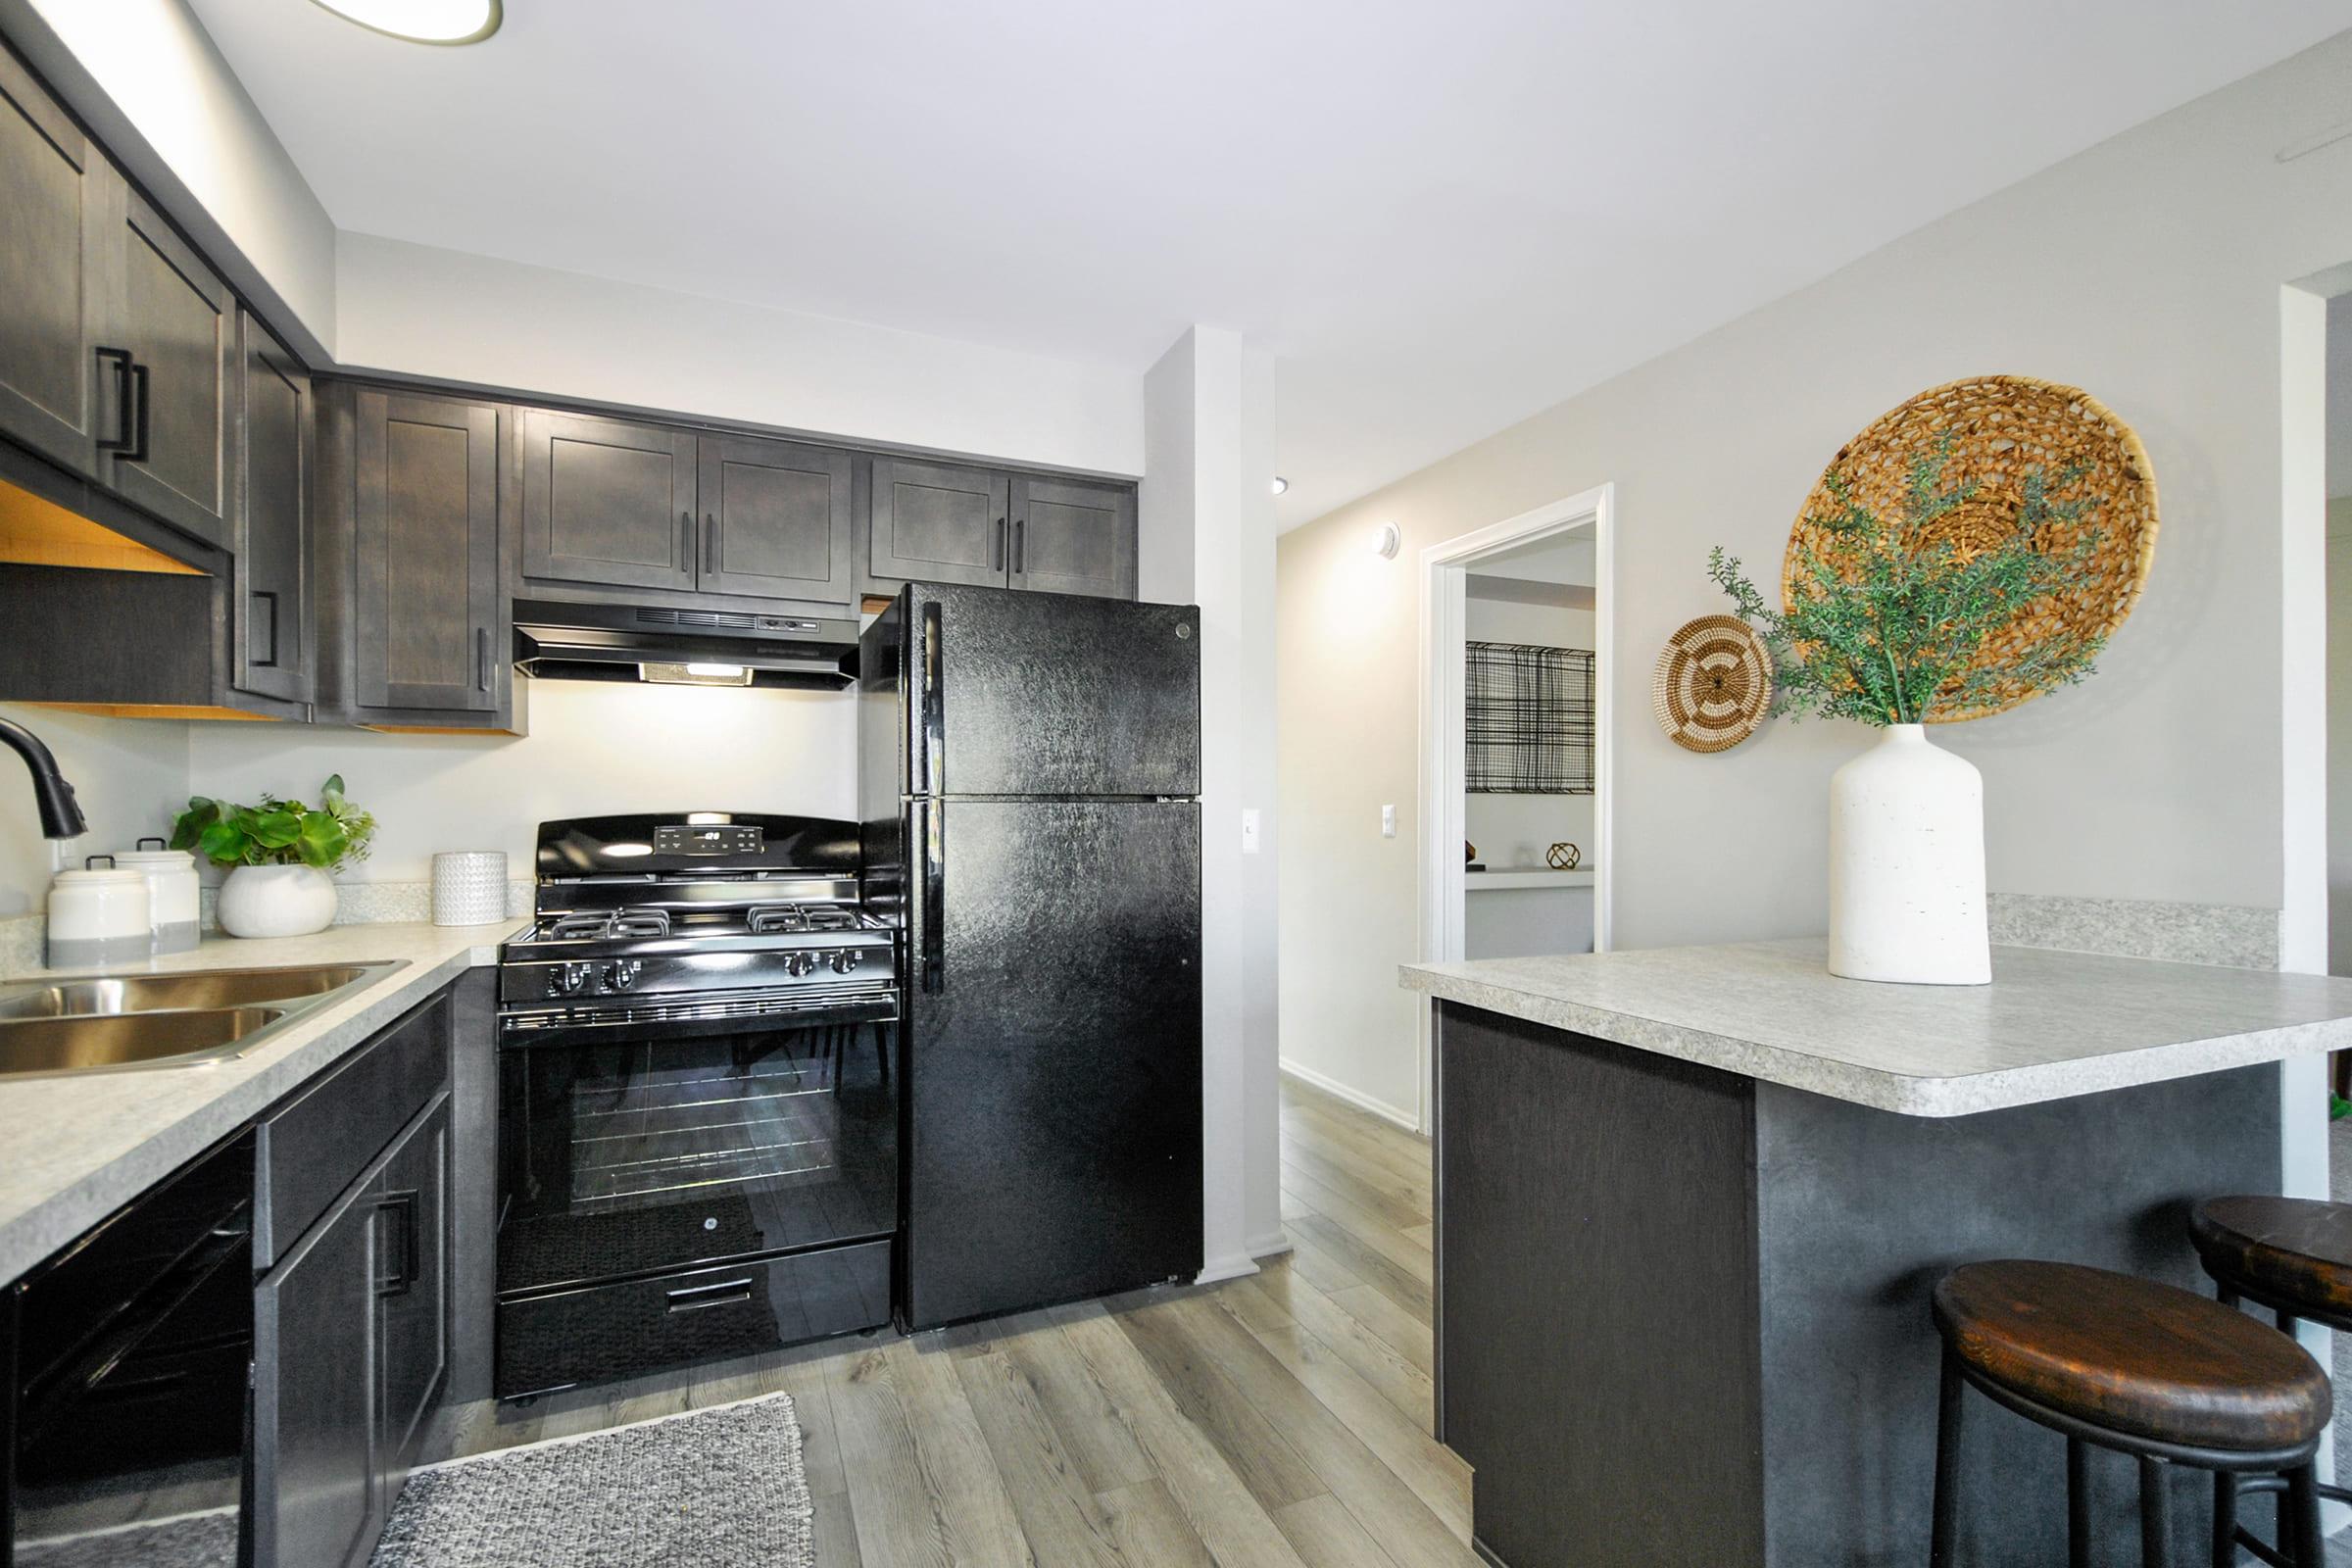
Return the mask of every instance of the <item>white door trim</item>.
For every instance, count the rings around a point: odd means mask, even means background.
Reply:
[[[1594,948],[1606,952],[1611,942],[1615,858],[1612,847],[1612,686],[1614,667],[1613,484],[1605,484],[1424,549],[1419,556],[1420,769],[1418,882],[1418,951],[1422,961],[1455,961],[1464,956],[1464,750],[1462,717],[1465,681],[1466,578],[1476,561],[1551,534],[1590,525],[1595,540],[1595,651]],[[1425,1009],[1418,1044],[1419,1118],[1423,1132],[1433,1131],[1431,1036]]]

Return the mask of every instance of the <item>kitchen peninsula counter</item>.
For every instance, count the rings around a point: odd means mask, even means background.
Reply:
[[[1900,987],[1831,977],[1816,939],[1404,967],[1401,983],[1434,999],[1437,1025],[1437,1434],[1474,1466],[1474,1528],[1481,1552],[1508,1568],[1627,1561],[1672,1568],[1811,1567],[1926,1561],[1938,1361],[1927,1296],[1943,1269],[1976,1257],[2059,1257],[2207,1290],[2183,1232],[2187,1204],[2206,1195],[2280,1192],[2281,1059],[2352,1045],[2352,980],[2023,949],[1995,949],[1989,987]],[[2040,1563],[2064,1537],[2063,1442],[1981,1400],[1972,1407],[1963,1461],[1975,1471],[1971,1564]],[[2123,1460],[2095,1462],[2101,1507],[2129,1540],[2131,1488]],[[2176,1497],[2176,1530],[2197,1540],[2208,1495],[2184,1483]]]

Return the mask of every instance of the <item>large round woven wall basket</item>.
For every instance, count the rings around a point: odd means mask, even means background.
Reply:
[[[1672,634],[1661,652],[1653,679],[1653,711],[1662,729],[1679,747],[1704,754],[1726,751],[1751,736],[1770,711],[1773,690],[1772,661],[1763,643],[1744,621],[1730,615],[1709,615],[1689,621]]]
[[[2070,587],[2034,603],[1986,640],[1975,662],[1978,668],[2014,666],[2028,650],[2060,631],[2112,636],[2131,613],[2152,564],[2158,525],[2156,484],[2147,454],[2133,430],[2082,389],[2018,376],[1994,375],[1956,381],[1923,393],[1879,417],[1838,453],[1804,504],[1784,560],[1784,603],[1791,603],[1806,546],[1823,551],[1829,534],[1818,522],[1843,510],[1828,481],[1841,476],[1852,502],[1888,520],[1901,516],[1914,464],[1949,446],[1939,488],[1973,483],[1971,499],[1930,524],[1929,536],[1961,551],[1992,548],[2011,535],[2024,503],[2028,476],[2038,469],[2052,484],[2053,500],[2091,502],[2077,520],[2047,520],[2036,532],[2037,549],[2054,554],[2072,552],[2085,535],[2096,538],[2086,567]],[[2008,710],[2037,694],[2019,684],[1996,687],[1990,697],[1965,708],[1937,704],[1926,715],[1929,722],[1957,722]],[[2055,480],[2079,465],[2083,471],[2072,485],[2057,490]]]

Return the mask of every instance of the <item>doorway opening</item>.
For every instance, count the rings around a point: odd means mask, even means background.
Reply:
[[[1424,549],[1420,556],[1420,649],[1419,954],[1425,962],[1541,952],[1608,951],[1615,868],[1610,830],[1612,744],[1613,487],[1604,485]],[[1432,1130],[1431,1036],[1425,1016],[1417,1049],[1421,1129]]]

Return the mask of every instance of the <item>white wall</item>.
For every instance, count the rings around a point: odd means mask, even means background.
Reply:
[[[246,802],[268,790],[308,799],[329,773],[342,773],[350,799],[375,812],[380,824],[373,854],[346,881],[414,881],[427,879],[434,852],[469,849],[505,850],[514,875],[530,876],[535,826],[543,819],[629,810],[726,809],[855,817],[855,701],[851,694],[542,680],[530,687],[530,733],[526,738],[393,735],[346,729],[202,722],[189,725],[187,775],[195,793]]]
[[[1651,654],[1681,620],[1724,608],[1703,574],[1708,546],[1721,542],[1771,580],[1793,515],[1823,466],[1853,432],[1913,393],[1962,375],[2005,370],[2084,385],[2137,428],[2150,452],[2163,498],[2163,531],[2148,592],[2088,684],[1938,736],[1984,772],[1991,885],[2009,891],[2285,906],[2284,668],[2318,654],[2281,639],[2284,583],[2318,578],[2318,557],[2287,559],[2282,436],[2281,285],[2352,259],[2352,142],[2279,164],[2278,150],[2341,118],[2352,75],[2349,34],[2132,131],[1917,232],[1836,274],[1285,536],[1281,548],[1284,1054],[1397,1105],[1413,1105],[1415,1007],[1395,986],[1394,965],[1414,954],[1415,552],[1426,546],[1608,481],[1616,485],[1618,612],[1615,944],[1628,947],[1801,933],[1825,924],[1826,778],[1866,738],[1850,725],[1775,723],[1747,745],[1714,758],[1679,752],[1646,719]],[[1399,561],[1382,564],[1360,542],[1382,518],[1403,529]],[[1377,802],[1397,801],[1406,822],[1394,842],[1377,837]]]
[[[232,277],[244,293],[255,294],[289,333],[304,328],[317,342],[298,346],[333,352],[336,312],[335,230],[331,220],[262,115],[183,0],[3,0],[0,13],[40,70],[174,217],[212,250],[222,237],[251,264],[253,273]]]
[[[338,357],[343,366],[775,425],[795,430],[1126,475],[1145,468],[1142,378],[1127,368],[1055,360],[997,348],[626,283],[347,232],[340,239]]]
[[[28,728],[50,747],[88,822],[89,833],[55,850],[40,836],[28,777],[12,752],[0,751],[0,917],[41,911],[59,854],[74,864],[84,855],[131,848],[140,836],[169,833],[172,819],[185,806],[189,724],[178,720],[136,721],[99,718],[55,710],[0,705],[0,714]]]
[[[2327,671],[2328,973],[2352,976],[2352,496],[2329,501],[2328,515],[2327,569],[2328,639]],[[2331,411],[2332,415],[2352,422],[2352,409]]]

